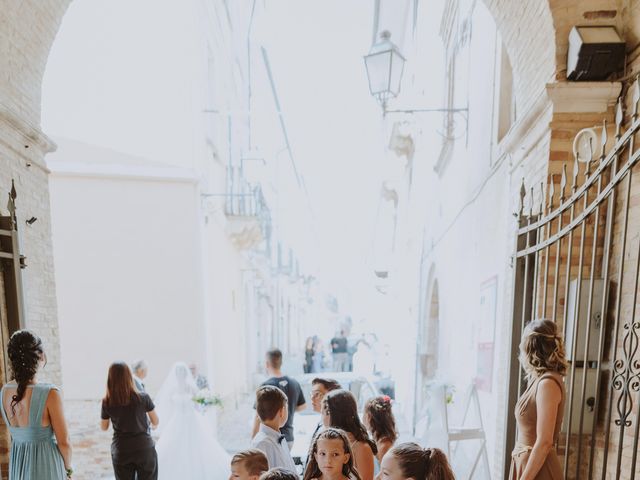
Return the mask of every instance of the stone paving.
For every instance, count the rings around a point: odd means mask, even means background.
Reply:
[[[93,480],[113,477],[110,452],[111,431],[105,432],[101,431],[99,426],[100,420],[100,401],[66,400],[65,405],[65,412],[69,426],[69,430],[73,449],[74,480]]]
[[[110,451],[112,431],[104,432],[100,430],[100,400],[66,400],[65,405],[65,412],[67,417],[73,448],[74,480],[88,480],[113,479]],[[218,412],[218,436],[221,444],[228,452],[233,453],[249,447],[251,426],[254,413],[252,406],[252,399],[247,394],[234,399],[226,399],[224,408]]]

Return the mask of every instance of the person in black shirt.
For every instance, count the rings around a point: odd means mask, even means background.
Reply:
[[[276,386],[284,392],[288,399],[288,410],[289,414],[287,422],[280,430],[285,437],[290,449],[292,448],[294,439],[293,419],[296,412],[306,409],[306,403],[302,389],[297,381],[292,378],[282,374],[281,368],[282,364],[282,352],[278,349],[272,349],[266,353],[266,369],[270,378],[261,384],[261,386],[268,385]],[[257,434],[260,424],[260,420],[256,414],[252,434],[252,439]]]
[[[333,359],[333,370],[336,372],[340,372],[349,371],[348,341],[343,330],[341,330],[340,335],[331,339],[331,343]]]
[[[109,369],[106,394],[102,402],[101,417],[101,428],[106,431],[112,422],[114,431],[111,449],[112,461],[116,480],[136,478],[140,480],[157,480],[158,476],[157,456],[154,442],[150,434],[150,422],[153,429],[160,423],[153,402],[146,393],[137,391],[135,387],[131,371],[125,362],[114,362]]]
[[[314,345],[314,341],[313,337],[308,337],[305,344],[305,360],[303,368],[304,373],[313,373],[313,365]]]

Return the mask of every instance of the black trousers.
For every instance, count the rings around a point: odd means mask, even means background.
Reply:
[[[154,446],[149,449],[143,450],[124,456],[120,455],[116,458],[112,456],[113,467],[116,480],[157,480],[158,476],[158,467],[157,454]]]

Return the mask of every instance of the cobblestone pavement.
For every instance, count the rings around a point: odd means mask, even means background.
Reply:
[[[104,432],[100,430],[100,400],[66,400],[65,405],[65,412],[67,417],[73,449],[74,480],[90,480],[109,479],[113,478],[110,451],[112,431]],[[252,406],[252,397],[245,395],[237,398],[225,400],[225,407],[218,411],[218,437],[221,444],[228,452],[233,453],[249,447],[250,440],[251,424],[254,414]]]
[[[111,431],[105,432],[101,431],[99,426],[100,418],[100,401],[66,400],[65,405],[65,412],[69,426],[69,431],[72,443],[73,450],[74,480],[93,480],[107,478],[111,478],[113,474],[110,455]]]

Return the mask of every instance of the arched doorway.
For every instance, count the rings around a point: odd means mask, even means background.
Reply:
[[[426,390],[428,383],[436,378],[439,366],[439,356],[440,306],[438,280],[433,278],[431,287],[428,291],[424,308],[424,313],[419,332],[418,343],[417,368],[415,397],[415,416],[417,420],[423,417],[425,413],[426,403]]]

